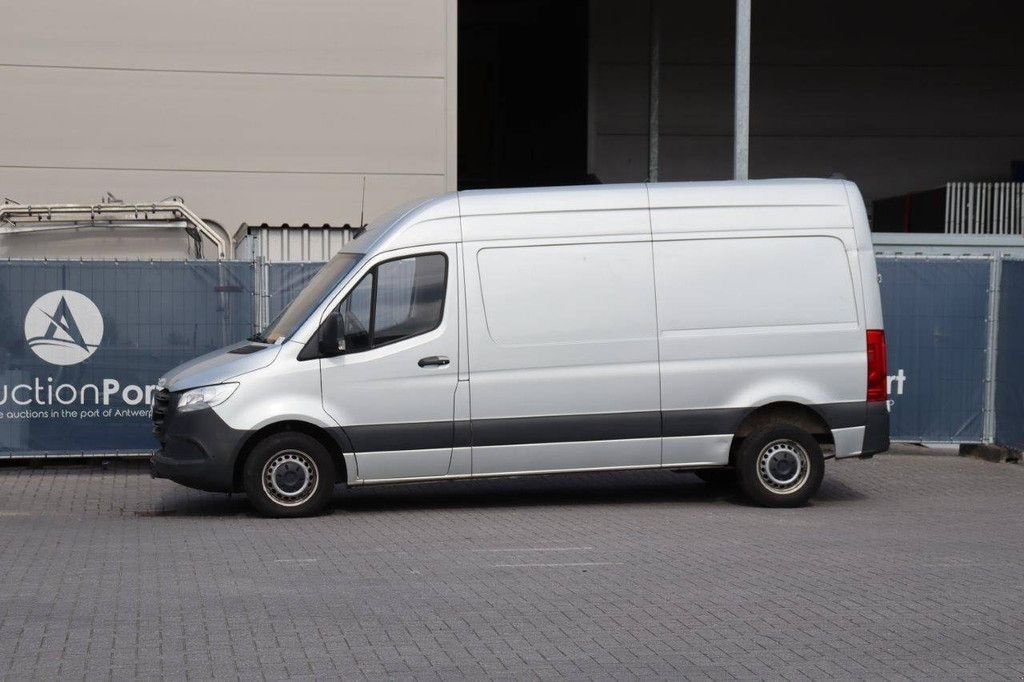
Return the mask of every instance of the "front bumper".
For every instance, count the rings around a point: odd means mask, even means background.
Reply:
[[[249,432],[232,429],[210,408],[179,414],[176,409],[177,394],[165,394],[154,411],[154,432],[161,444],[151,459],[153,476],[169,479],[192,488],[215,492],[231,492],[236,490],[234,464]]]
[[[153,477],[168,479],[191,488],[212,492],[235,492],[235,486],[233,480],[233,469],[224,468],[207,461],[182,461],[173,459],[163,454],[163,450],[157,450],[151,458],[151,469]]]

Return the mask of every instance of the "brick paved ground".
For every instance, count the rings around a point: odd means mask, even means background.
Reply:
[[[952,677],[1024,679],[1024,583],[1024,467],[940,456],[884,456],[831,465],[816,503],[800,510],[763,510],[710,490],[691,475],[660,473],[601,475],[338,491],[334,513],[317,519],[288,521],[256,519],[243,499],[198,493],[149,477],[141,465],[0,468],[0,679],[73,678],[476,678],[948,678]]]

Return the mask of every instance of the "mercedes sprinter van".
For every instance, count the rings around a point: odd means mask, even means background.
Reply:
[[[769,506],[799,506],[815,493],[822,480],[825,459],[867,456],[888,449],[886,357],[877,273],[863,200],[854,184],[838,180],[776,180],[583,186],[563,188],[464,191],[410,204],[378,220],[330,261],[260,335],[178,366],[160,380],[152,413],[160,445],[152,460],[155,475],[209,491],[245,491],[259,512],[277,517],[313,514],[329,504],[335,484],[359,485],[568,472],[669,468],[692,470],[707,481],[736,480],[752,501]]]

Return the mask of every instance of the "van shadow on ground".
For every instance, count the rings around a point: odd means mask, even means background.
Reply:
[[[464,509],[470,508],[489,509],[550,506],[668,504],[722,504],[754,507],[733,487],[722,488],[706,484],[690,473],[666,471],[650,472],[528,476],[498,479],[434,482],[364,487],[346,489],[338,485],[329,514],[374,513],[391,510]],[[182,489],[183,495],[173,494],[164,498],[157,509],[134,512],[138,516],[223,516],[255,514],[243,494],[225,495],[195,493]],[[864,494],[839,481],[826,479],[811,505],[858,501],[867,498]]]

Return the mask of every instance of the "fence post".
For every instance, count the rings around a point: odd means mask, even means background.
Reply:
[[[269,265],[263,255],[253,255],[254,277],[254,294],[256,303],[255,316],[258,331],[263,331],[269,323]]]
[[[988,444],[994,443],[996,431],[996,387],[998,347],[999,319],[1001,292],[1002,266],[1003,254],[997,253],[992,256],[990,271],[990,279],[988,293],[988,308],[987,324],[988,338],[986,346],[986,364],[984,414],[982,441]]]
[[[252,288],[251,289],[252,331],[254,333],[263,331],[263,327],[260,320],[262,307],[260,296],[260,283],[259,268],[255,258],[250,258],[250,272]]]

